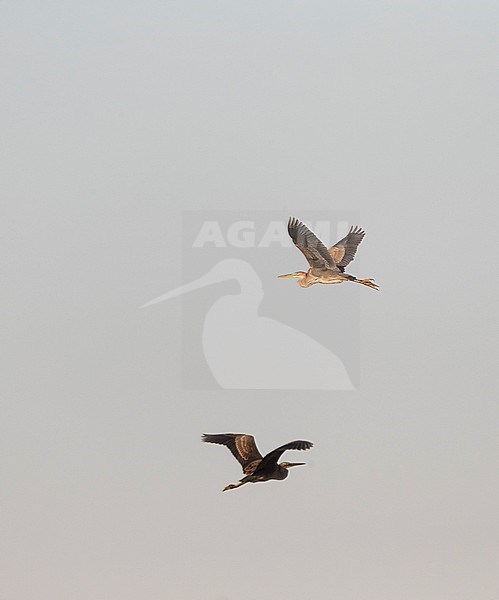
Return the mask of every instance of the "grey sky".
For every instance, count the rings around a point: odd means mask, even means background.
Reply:
[[[1,597],[11,600],[268,600],[316,598],[351,600],[490,600],[499,596],[497,576],[497,279],[497,8],[493,2],[239,1],[89,2],[11,2],[3,5],[2,100],[3,348]],[[361,383],[359,392],[189,391],[182,388],[182,302],[169,301],[149,313],[137,307],[173,287],[168,278],[180,276],[181,210],[230,209],[283,211],[283,218],[309,210],[356,210],[367,233],[353,272],[377,277],[382,292],[361,289]],[[222,487],[239,476],[239,466],[225,449],[201,444],[200,434],[237,431],[254,433],[262,452],[295,438],[313,440],[315,449],[300,456],[308,466],[293,470],[288,479],[221,494]],[[346,284],[319,290],[332,298],[347,293]]]

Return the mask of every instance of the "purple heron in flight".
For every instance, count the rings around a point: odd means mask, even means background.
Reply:
[[[306,288],[317,283],[330,284],[342,283],[344,281],[350,281],[362,284],[377,290],[378,286],[373,279],[359,279],[344,272],[345,268],[354,258],[358,247],[366,233],[359,227],[351,227],[347,235],[333,246],[328,249],[310,229],[296,218],[290,217],[288,224],[288,232],[295,245],[304,255],[310,266],[307,272],[300,271],[278,276],[282,278],[298,278],[297,282],[300,287]]]
[[[278,462],[282,454],[287,450],[308,450],[314,445],[310,442],[301,440],[293,441],[281,446],[262,457],[257,447],[253,435],[244,434],[225,433],[227,434],[203,434],[202,441],[226,446],[241,465],[245,476],[238,483],[226,485],[223,491],[237,488],[247,483],[254,483],[271,480],[284,480],[288,475],[288,468],[295,466],[303,465],[306,463]]]

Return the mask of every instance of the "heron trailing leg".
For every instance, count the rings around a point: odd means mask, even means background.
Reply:
[[[285,450],[308,450],[313,446],[312,442],[301,440],[296,440],[280,446],[264,456],[260,454],[252,435],[227,433],[225,434],[203,434],[202,438],[204,442],[218,444],[226,446],[241,465],[245,476],[236,483],[227,485],[222,491],[235,489],[247,483],[254,483],[272,480],[284,480],[288,475],[288,468],[301,465],[305,463],[277,462]]]
[[[225,487],[222,491],[225,491],[237,488],[249,482],[242,480],[235,484],[230,484]]]
[[[355,282],[365,285],[374,289],[379,290],[379,286],[375,283],[373,279],[369,278],[365,278],[367,279],[355,279]]]

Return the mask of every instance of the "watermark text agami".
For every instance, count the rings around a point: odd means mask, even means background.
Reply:
[[[268,222],[263,229],[262,224],[255,221],[244,220],[236,221],[224,227],[216,220],[203,222],[192,244],[192,248],[202,248],[206,246],[220,248],[267,248],[274,245],[285,248],[290,247],[294,244],[288,234],[286,222],[274,220]],[[329,221],[317,221],[310,226],[320,239],[330,240],[337,236],[341,236],[348,228],[348,222],[338,222],[334,228]]]

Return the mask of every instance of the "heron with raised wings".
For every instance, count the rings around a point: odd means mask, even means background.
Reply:
[[[247,483],[254,483],[271,480],[284,480],[288,475],[288,468],[295,466],[303,465],[306,463],[278,462],[282,454],[287,450],[308,450],[313,446],[312,442],[300,440],[293,441],[277,448],[263,457],[258,450],[254,437],[246,434],[225,433],[227,434],[203,434],[202,441],[226,446],[241,465],[245,476],[238,483],[226,485],[223,491],[237,488]]]
[[[380,288],[371,278],[359,279],[344,272],[345,268],[354,258],[358,247],[365,235],[364,231],[359,227],[351,227],[347,235],[333,246],[328,249],[316,235],[304,224],[294,217],[290,217],[288,224],[288,232],[295,245],[304,255],[310,266],[307,272],[300,271],[278,276],[282,278],[298,278],[297,284],[301,287],[306,288],[317,283],[334,284],[350,281],[368,286],[376,290]]]

